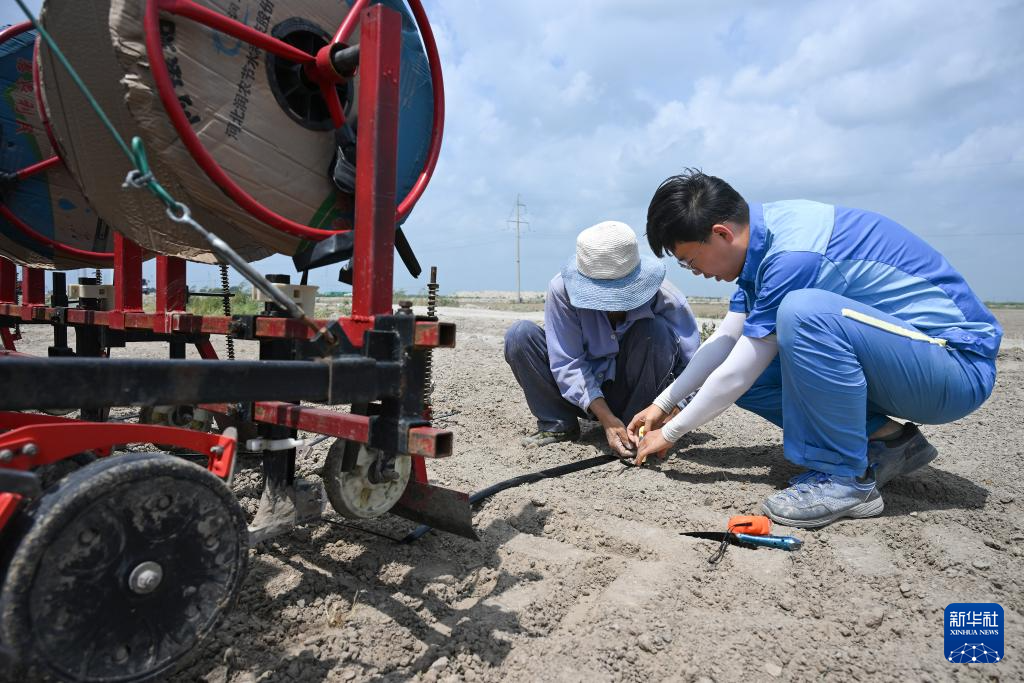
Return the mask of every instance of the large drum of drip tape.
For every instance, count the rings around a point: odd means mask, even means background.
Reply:
[[[159,0],[46,0],[42,20],[124,136],[141,136],[157,179],[203,224],[251,262],[272,253],[294,254],[333,231],[351,229],[354,210],[351,188],[334,181],[338,143],[347,139],[336,130],[320,85],[304,67],[216,29],[217,19],[226,17],[313,55],[332,38],[347,15],[350,4],[336,0],[194,0],[191,12],[159,11]],[[209,260],[206,242],[187,227],[169,220],[155,198],[145,191],[120,189],[130,165],[107,134],[84,109],[84,101],[59,66],[43,52],[43,91],[57,137],[74,160],[72,167],[98,211],[129,238],[156,252],[197,260]],[[425,48],[411,10],[400,0],[382,2],[403,14],[398,182],[396,191],[399,202],[407,196],[428,161],[433,120],[433,93]],[[348,124],[357,131],[358,77],[334,85]],[[359,42],[358,25],[345,44]]]
[[[0,186],[0,255],[22,265],[45,268],[70,269],[103,265],[104,258],[91,258],[88,253],[105,254],[111,251],[112,237],[110,228],[89,205],[78,186],[58,159],[43,170],[16,180],[10,178]],[[0,47],[0,170],[5,174],[16,174],[55,157],[38,105],[34,65],[35,31],[25,26],[2,29]],[[54,242],[69,248],[63,250],[53,247]]]

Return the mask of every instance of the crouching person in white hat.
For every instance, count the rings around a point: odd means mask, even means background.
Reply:
[[[681,372],[699,345],[699,328],[684,296],[665,279],[665,265],[651,256],[640,257],[635,232],[623,222],[605,221],[583,231],[577,238],[575,255],[550,282],[545,304],[544,327],[528,321],[518,321],[505,334],[505,357],[524,392],[528,406],[537,420],[537,432],[523,440],[523,446],[533,447],[577,438],[580,433],[578,417],[597,419],[603,426],[610,448],[621,457],[630,455],[630,444],[623,421],[647,406]]]

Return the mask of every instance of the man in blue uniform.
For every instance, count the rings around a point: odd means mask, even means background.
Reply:
[[[879,214],[807,201],[749,204],[724,180],[693,170],[666,180],[656,191],[648,211],[647,237],[654,254],[669,253],[694,274],[739,283],[726,317],[717,332],[701,346],[683,373],[644,411],[636,415],[626,429],[641,461],[651,453],[663,453],[671,443],[736,403],[783,428],[785,457],[808,470],[790,481],[790,487],[766,499],[762,509],[778,523],[815,528],[844,517],[867,517],[881,514],[884,502],[878,490],[894,477],[913,471],[933,460],[937,452],[912,422],[937,424],[956,420],[976,410],[991,394],[995,379],[995,360],[1003,332],[996,320],[944,257],[901,225]],[[669,409],[697,389],[701,391],[670,421]],[[638,433],[642,425],[648,430],[641,443]]]
[[[505,356],[537,421],[537,431],[522,441],[524,446],[535,447],[579,437],[579,417],[590,417],[601,422],[608,444],[618,456],[632,455],[624,421],[643,408],[677,376],[700,343],[696,321],[683,295],[666,281],[664,264],[651,256],[640,258],[635,232],[626,224],[607,220],[579,233],[575,254],[550,282],[544,309],[545,328],[528,321],[518,321],[505,334]]]

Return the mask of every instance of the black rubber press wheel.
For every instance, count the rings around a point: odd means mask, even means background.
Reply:
[[[20,656],[21,663],[41,674],[71,681],[145,681],[168,674],[208,635],[238,594],[247,564],[248,542],[245,515],[224,482],[193,463],[156,452],[104,458],[73,473],[40,499],[21,521],[26,529],[9,564],[0,596],[0,640]]]

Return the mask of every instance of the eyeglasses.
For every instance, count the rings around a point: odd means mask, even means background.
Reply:
[[[693,256],[689,260],[678,258],[676,260],[681,267],[690,271],[695,274],[700,274],[700,272],[694,265],[701,248],[705,243],[705,241],[701,241]]]

